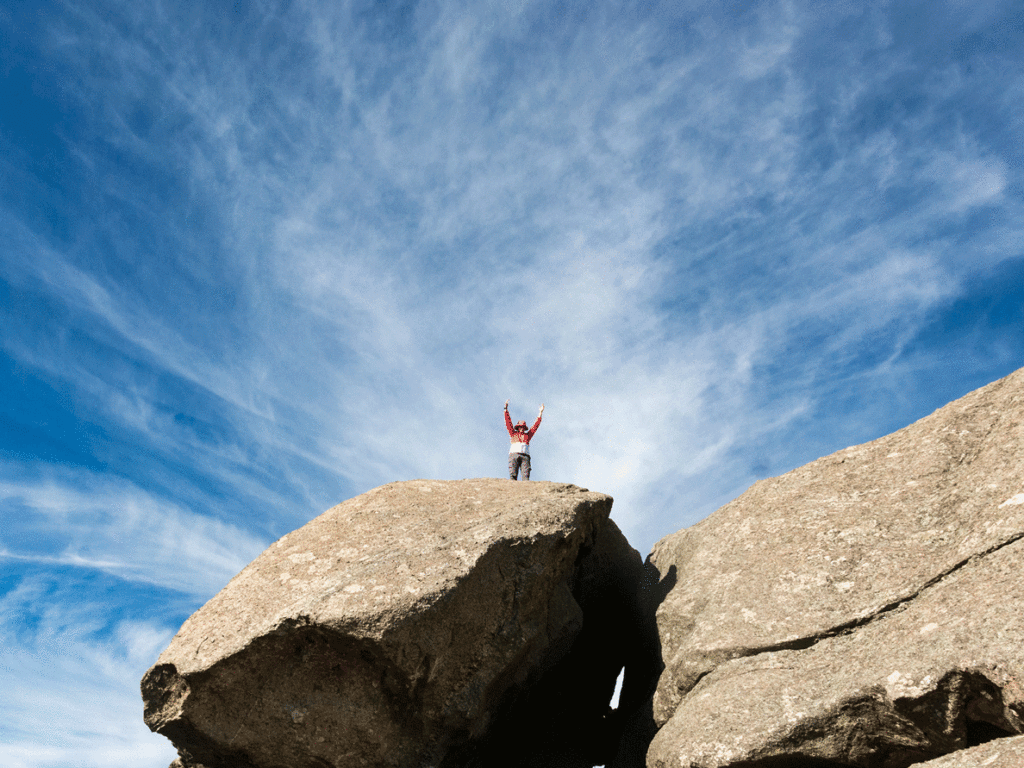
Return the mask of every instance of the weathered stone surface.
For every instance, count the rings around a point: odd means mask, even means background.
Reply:
[[[514,711],[523,692],[561,674],[575,684],[565,665],[586,669],[594,675],[588,695],[609,696],[630,644],[628,628],[635,606],[594,597],[611,585],[632,583],[643,565],[608,517],[612,499],[565,484],[482,479],[461,481],[412,481],[387,485],[338,505],[270,547],[186,622],[142,682],[147,724],[176,743],[185,765],[279,767],[471,765],[491,737],[496,713]],[[595,669],[595,639],[580,631],[584,627],[619,626]],[[599,707],[574,723],[588,728],[605,713]],[[560,704],[578,713],[582,702],[568,695]],[[528,753],[529,734],[521,734],[519,748]]]
[[[702,522],[657,543],[649,562],[668,589],[656,615],[665,668],[652,704],[659,731],[648,753],[648,766],[695,766],[816,765],[904,766],[991,736],[1021,732],[1024,631],[1023,545],[1014,543],[1024,535],[1024,371],[1018,371],[887,437],[828,456],[776,479],[762,481]]]
[[[893,611],[847,635],[822,640],[808,649],[763,653],[725,663],[704,677],[686,697],[655,739],[648,757],[650,766],[727,766],[777,755],[795,755],[833,760],[849,765],[904,766],[969,746],[974,734],[985,736],[1024,732],[1024,578],[1024,540],[972,561],[928,588],[900,611]]]
[[[1024,736],[999,739],[920,764],[918,768],[1021,768],[1024,764]]]

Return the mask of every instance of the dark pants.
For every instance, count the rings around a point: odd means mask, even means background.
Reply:
[[[520,467],[522,468],[523,480],[530,480],[530,475],[531,467],[529,454],[521,453],[509,453],[509,475],[511,480],[517,480]]]

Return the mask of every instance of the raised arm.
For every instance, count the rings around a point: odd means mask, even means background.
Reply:
[[[527,437],[528,440],[533,439],[532,438],[538,429],[541,423],[544,409],[543,403],[540,407],[538,416],[533,426],[529,431]]]
[[[508,410],[508,400],[506,399],[504,407],[504,414],[505,424],[510,437],[510,439],[513,435],[513,427],[511,419]]]

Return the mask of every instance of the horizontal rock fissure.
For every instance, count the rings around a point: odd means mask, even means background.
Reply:
[[[883,606],[868,616],[859,618],[814,635],[798,639],[725,654],[726,659],[747,658],[766,653],[794,650],[806,650],[825,640],[849,634],[860,628],[882,619],[920,596],[972,562],[976,562],[1004,548],[1024,539],[1024,531],[981,552],[972,555],[958,562],[945,571],[932,578],[911,594]],[[709,670],[698,677],[694,682],[694,688],[699,681],[713,670]]]
[[[999,739],[1019,735],[991,723],[984,721],[968,721],[966,728],[966,739],[965,748],[972,748]]]

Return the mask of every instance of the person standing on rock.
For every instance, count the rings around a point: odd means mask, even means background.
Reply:
[[[510,479],[517,480],[521,467],[523,480],[529,480],[531,469],[529,447],[530,441],[540,426],[545,405],[541,404],[538,416],[532,428],[528,429],[525,421],[519,421],[514,427],[508,411],[508,400],[506,400],[504,407],[505,424],[511,440],[508,465]]]

